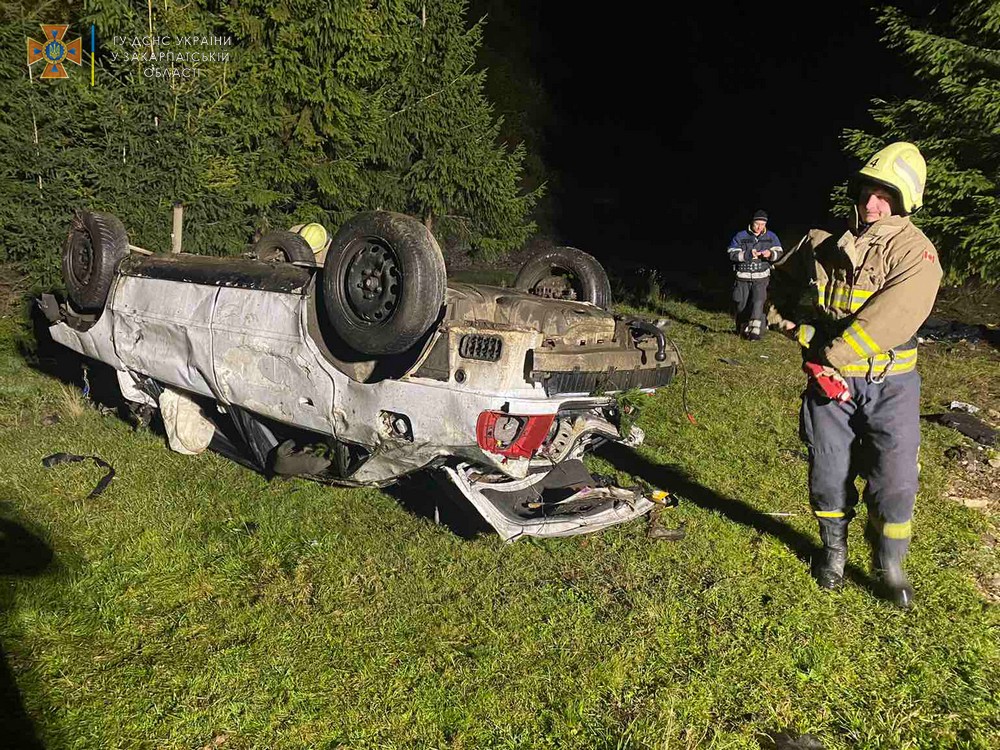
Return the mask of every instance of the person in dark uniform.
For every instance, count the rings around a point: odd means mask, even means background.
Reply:
[[[754,213],[748,229],[738,232],[729,243],[728,254],[737,275],[733,290],[733,300],[735,304],[735,322],[737,334],[750,340],[759,340],[767,326],[764,308],[772,265],[781,257],[782,249],[778,237],[767,229],[768,215],[763,211],[759,210]]]

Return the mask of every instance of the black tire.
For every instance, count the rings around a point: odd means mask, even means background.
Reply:
[[[251,252],[253,257],[258,260],[271,263],[292,262],[302,262],[313,263],[315,259],[311,248],[306,240],[299,234],[283,230],[277,230],[268,233],[261,237],[254,245]]]
[[[573,247],[556,247],[540,253],[526,262],[517,275],[514,284],[515,288],[535,294],[543,294],[542,283],[560,277],[564,278],[574,293],[577,301],[588,302],[607,310],[612,304],[611,286],[606,271],[597,259],[587,253]]]
[[[402,353],[416,343],[438,318],[445,299],[446,273],[442,253],[432,234],[418,221],[406,215],[378,211],[358,214],[340,228],[332,241],[324,264],[323,279],[324,304],[330,323],[346,344],[362,354],[379,356]]]
[[[62,259],[63,276],[69,299],[79,311],[97,311],[104,307],[119,264],[129,253],[129,241],[123,223],[112,214],[86,211],[77,211],[74,216],[63,250]]]

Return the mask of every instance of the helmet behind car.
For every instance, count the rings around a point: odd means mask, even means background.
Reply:
[[[301,227],[297,232],[306,240],[315,255],[326,248],[329,243],[329,236],[326,229],[320,224],[316,223],[310,223]]]

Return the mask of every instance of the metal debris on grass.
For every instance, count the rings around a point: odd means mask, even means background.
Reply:
[[[975,416],[961,411],[948,413],[923,415],[924,419],[953,429],[985,446],[997,446],[1000,433]]]
[[[966,402],[956,401],[951,401],[948,407],[949,410],[954,411],[961,411],[970,414],[974,414],[980,411],[981,408]]]
[[[922,342],[943,342],[952,343],[965,342],[971,345],[975,345],[983,341],[994,343],[1000,338],[1000,331],[988,325],[974,325],[966,324],[956,321],[950,321],[939,318],[930,317],[917,332],[918,339]]]
[[[809,734],[798,734],[784,731],[776,732],[769,731],[758,736],[757,740],[761,748],[768,750],[824,750],[824,745],[815,737]]]
[[[668,528],[659,523],[658,518],[651,521],[647,534],[647,537],[654,540],[679,541],[685,538],[686,534],[686,521],[682,521],[678,527],[674,528]]]

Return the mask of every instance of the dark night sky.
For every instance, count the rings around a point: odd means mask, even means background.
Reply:
[[[549,0],[539,3],[525,2],[521,12],[538,33],[531,43],[533,65],[556,109],[546,129],[548,166],[561,176],[554,184],[561,237],[605,259],[624,256],[668,267],[675,264],[690,270],[725,269],[723,249],[733,233],[746,225],[753,210],[764,207],[772,217],[771,226],[788,245],[800,229],[827,220],[830,189],[856,166],[840,152],[838,137],[844,127],[871,128],[870,99],[903,94],[914,85],[901,60],[878,41],[881,33],[866,2],[725,5],[721,3],[680,4],[669,10],[651,3],[593,4],[584,11],[579,3]]]

